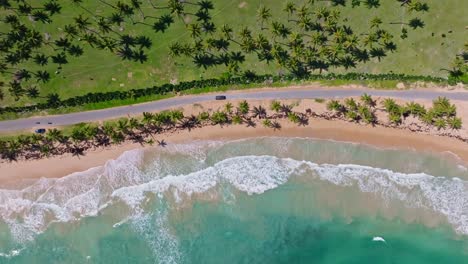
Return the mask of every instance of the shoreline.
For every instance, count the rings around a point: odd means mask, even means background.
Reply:
[[[468,146],[453,138],[410,132],[406,130],[399,129],[357,124],[339,120],[327,120],[311,118],[307,127],[300,127],[284,120],[280,121],[282,129],[275,131],[270,128],[266,128],[259,125],[253,129],[244,125],[210,126],[194,129],[190,132],[186,130],[158,135],[158,138],[164,138],[168,144],[179,143],[187,143],[197,140],[237,140],[246,138],[265,137],[295,137],[363,144],[385,149],[403,149],[435,153],[442,156],[449,154],[461,160],[464,164],[468,164]],[[43,177],[52,178],[60,178],[75,172],[79,172],[104,165],[108,160],[115,159],[126,151],[141,148],[151,148],[151,146],[143,146],[137,143],[129,143],[88,151],[85,156],[75,157],[70,154],[37,160],[23,160],[16,162],[0,163],[1,174],[0,179],[1,184],[24,180],[38,179]]]

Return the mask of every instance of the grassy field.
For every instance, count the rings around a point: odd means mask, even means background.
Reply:
[[[129,32],[143,34],[151,37],[153,45],[149,53],[148,61],[144,64],[122,61],[116,56],[108,52],[87,48],[83,57],[71,60],[70,64],[66,65],[61,73],[53,77],[50,83],[41,86],[41,97],[51,93],[58,93],[62,99],[95,91],[101,92],[144,87],[165,83],[212,77],[217,77],[226,70],[222,68],[204,70],[195,67],[189,59],[171,58],[168,54],[168,43],[189,39],[182,23],[178,23],[164,34],[154,33],[149,27],[128,28]],[[355,71],[375,73],[395,72],[408,74],[442,76],[447,75],[439,69],[447,67],[467,39],[468,16],[464,13],[468,10],[468,0],[426,0],[430,7],[430,12],[419,16],[426,22],[425,28],[411,31],[408,39],[404,40],[397,39],[398,50],[379,63],[372,62],[358,67]],[[286,20],[286,15],[283,11],[285,0],[262,1],[258,0],[243,1],[237,0],[214,0],[215,8],[213,14],[215,22],[220,25],[226,23],[238,28],[244,25],[257,25],[255,15],[258,5],[264,4],[272,9],[273,16]],[[395,9],[393,1],[385,0],[377,11],[360,8],[342,8],[343,17],[348,18],[350,24],[367,27],[367,21],[374,16],[379,16],[386,22],[394,22],[406,20],[412,16]],[[70,4],[62,8],[62,14],[56,17],[54,23],[47,25],[35,24],[46,32],[55,32],[81,10]],[[259,73],[274,73],[280,70],[272,66],[267,66],[249,57],[243,68],[253,70]],[[15,103],[4,87],[6,97],[0,105],[23,105],[41,101],[44,98],[30,99],[26,97]],[[98,1],[86,1],[88,8],[99,14],[105,10]],[[394,31],[394,35],[399,35],[400,25],[389,25]]]

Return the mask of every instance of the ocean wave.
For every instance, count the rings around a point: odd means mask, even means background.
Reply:
[[[129,209],[129,215],[123,216],[119,224],[145,214],[145,205],[149,199],[168,199],[175,202],[174,206],[190,200],[192,195],[212,192],[215,195],[225,195],[218,191],[220,186],[228,186],[251,195],[259,194],[285,184],[291,176],[308,177],[314,180],[322,180],[341,186],[357,187],[360,191],[374,193],[389,201],[397,200],[409,207],[424,208],[445,215],[456,231],[462,234],[468,234],[468,182],[457,178],[445,177],[436,177],[422,173],[416,174],[408,174],[396,172],[390,170],[350,164],[333,165],[329,164],[318,164],[308,161],[264,155],[254,155],[223,158],[211,164],[207,162],[207,150],[220,147],[220,141],[209,144],[198,142],[197,144],[175,145],[159,152],[155,158],[146,161],[144,150],[136,150],[127,152],[115,160],[108,161],[105,165],[58,179],[40,179],[32,185],[20,190],[0,190],[0,219],[9,226],[13,238],[17,241],[22,242],[34,239],[35,235],[46,230],[50,223],[76,221],[88,216],[95,216],[102,210],[116,204],[125,204]],[[177,173],[180,169],[171,174],[171,168],[178,165],[177,160],[164,160],[164,153],[183,155],[185,157],[194,156],[193,166],[185,168],[183,173]],[[284,141],[278,148],[286,149],[290,141]],[[232,195],[228,198],[232,201],[236,197]]]

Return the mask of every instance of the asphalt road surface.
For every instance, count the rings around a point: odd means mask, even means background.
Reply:
[[[47,116],[43,116],[21,119],[0,122],[0,131],[10,131],[37,128],[45,128],[53,126],[69,125],[84,122],[89,122],[115,118],[130,115],[138,115],[144,112],[149,112],[158,111],[175,107],[214,100],[216,94],[206,94],[204,95],[176,97],[168,99],[139,104],[92,111],[80,112],[61,115]],[[434,99],[441,95],[453,100],[457,100],[468,101],[468,92],[446,92],[415,90],[392,91],[372,90],[361,90],[343,89],[339,90],[327,89],[305,89],[297,89],[261,90],[241,92],[237,91],[232,92],[220,93],[226,95],[227,100],[234,99],[295,99],[318,98],[338,98],[354,96],[361,96],[364,92],[374,96],[378,96],[402,98],[409,100],[420,99]]]

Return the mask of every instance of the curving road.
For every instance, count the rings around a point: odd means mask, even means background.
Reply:
[[[92,111],[73,113],[61,115],[34,117],[0,122],[0,131],[9,131],[29,129],[36,127],[44,127],[66,125],[109,119],[130,115],[137,115],[146,112],[158,111],[179,106],[214,100],[214,94],[206,94],[204,95],[175,97],[168,99],[139,104]],[[417,90],[392,91],[370,90],[363,90],[341,89],[342,90],[305,88],[302,89],[261,90],[242,92],[237,91],[224,93],[228,99],[271,99],[326,98],[338,98],[354,96],[360,96],[365,92],[374,96],[380,96],[402,98],[410,100],[419,99],[427,99],[431,100],[441,95],[453,100],[457,100],[468,101],[468,92],[444,92]]]

